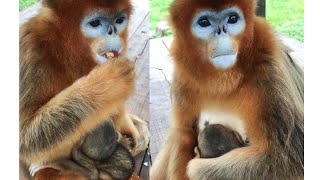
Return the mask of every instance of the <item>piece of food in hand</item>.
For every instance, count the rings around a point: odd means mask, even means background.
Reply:
[[[116,58],[120,55],[115,51],[110,51],[105,54],[105,56],[109,59]]]

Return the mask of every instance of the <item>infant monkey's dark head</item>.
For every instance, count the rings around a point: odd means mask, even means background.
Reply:
[[[227,128],[219,124],[208,124],[200,134],[199,133],[198,140],[198,148],[200,156],[200,158],[213,158],[218,157],[236,148],[243,147],[247,144],[243,141],[238,133]]]

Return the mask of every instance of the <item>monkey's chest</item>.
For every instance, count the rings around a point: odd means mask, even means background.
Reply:
[[[238,132],[242,139],[245,140],[247,136],[246,129],[242,119],[235,113],[231,111],[225,110],[219,110],[211,108],[209,109],[205,109],[201,111],[201,115],[200,115],[198,127],[200,132],[203,130],[206,124],[220,124],[237,132]]]

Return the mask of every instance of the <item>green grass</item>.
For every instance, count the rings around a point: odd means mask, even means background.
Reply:
[[[267,19],[274,29],[279,32],[283,34],[296,39],[303,42],[304,40],[304,1],[302,0],[265,0],[267,1],[266,6],[266,13]]]
[[[23,10],[39,1],[40,0],[19,0],[19,9],[20,11]]]
[[[266,0],[266,9],[267,19],[273,28],[277,31],[292,38],[296,39],[303,42],[304,40],[304,0]],[[150,23],[150,30],[155,30],[157,23],[162,20],[166,20],[168,13],[168,8],[170,4],[173,0],[151,0],[150,3],[151,12]]]
[[[159,21],[165,20],[168,14],[168,10],[169,6],[173,0],[151,0],[150,3],[150,13],[151,11],[150,20],[150,30],[155,30],[156,26]]]

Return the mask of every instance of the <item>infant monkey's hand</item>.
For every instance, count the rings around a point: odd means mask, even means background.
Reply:
[[[200,158],[213,158],[218,157],[236,148],[243,147],[247,144],[243,141],[238,133],[227,128],[219,124],[208,124],[204,129],[199,135],[198,138],[198,148],[196,147],[198,151]]]

